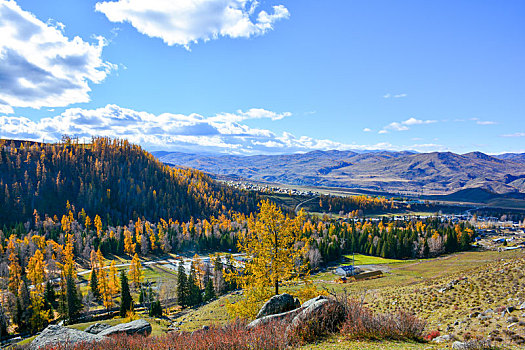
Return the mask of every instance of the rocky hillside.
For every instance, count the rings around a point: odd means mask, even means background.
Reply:
[[[525,192],[525,158],[523,154],[505,154],[498,156],[492,156],[479,152],[460,154],[448,152],[417,153],[407,152],[392,152],[384,151],[378,152],[358,153],[350,151],[315,151],[303,154],[243,156],[189,154],[174,152],[158,152],[153,154],[164,163],[193,168],[219,175],[234,176],[257,181],[275,182],[287,184],[359,188],[379,191],[433,194],[444,194],[470,188],[481,188],[498,193]]]

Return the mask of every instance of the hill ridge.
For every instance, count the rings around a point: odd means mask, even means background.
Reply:
[[[335,150],[325,151],[316,150],[310,152],[293,154],[244,156],[232,155],[205,155],[177,152],[160,153],[152,152],[164,163],[195,168],[212,174],[234,176],[256,181],[279,182],[287,184],[357,188],[393,192],[404,192],[418,194],[445,194],[468,188],[482,188],[497,193],[525,192],[525,155],[520,154],[488,155],[479,151],[460,154],[449,152],[438,152],[418,153],[403,151],[382,151],[361,153]]]

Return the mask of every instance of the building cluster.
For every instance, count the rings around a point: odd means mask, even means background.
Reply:
[[[251,191],[271,193],[275,193],[295,195],[306,196],[317,196],[321,194],[316,191],[307,190],[303,190],[281,186],[265,184],[255,183],[240,181],[235,181],[229,180],[224,182],[226,185],[239,189]]]

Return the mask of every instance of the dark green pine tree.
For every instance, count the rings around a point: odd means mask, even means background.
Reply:
[[[46,281],[46,285],[44,293],[44,308],[45,310],[49,310],[53,308],[57,308],[57,304],[55,291],[52,284],[50,280]]]
[[[3,340],[9,336],[8,327],[8,317],[6,313],[6,310],[2,307],[4,306],[0,304],[0,340]]]
[[[188,306],[188,282],[186,273],[182,262],[180,263],[179,264],[178,270],[177,285],[177,298],[178,304],[182,307]]]
[[[146,295],[147,293],[142,284],[141,284],[139,296],[139,304],[143,306],[145,306],[144,305],[146,301]]]
[[[120,309],[119,313],[121,317],[125,317],[128,311],[132,311],[133,309],[133,300],[131,296],[130,291],[128,280],[128,279],[124,272],[122,270],[120,278],[121,282],[121,302]]]
[[[100,300],[101,296],[98,285],[98,281],[97,274],[96,270],[92,269],[91,271],[90,288],[93,296],[96,300]]]
[[[424,243],[423,252],[423,256],[424,258],[428,258],[429,257],[429,253],[430,251],[427,239],[425,239]]]
[[[196,273],[192,262],[190,269],[190,274],[188,278],[189,305],[192,306],[198,305],[198,304],[202,303],[202,294],[200,289],[197,283],[197,280]]]
[[[460,248],[462,251],[469,250],[470,246],[470,237],[467,232],[462,232],[460,238]],[[506,243],[506,239],[505,241],[504,243]],[[507,244],[503,244],[505,245]]]
[[[157,299],[156,301],[152,302],[150,307],[149,310],[149,316],[152,317],[162,317],[162,307],[160,301]]]
[[[70,324],[77,320],[80,314],[83,307],[82,300],[81,292],[77,288],[75,281],[72,275],[68,275],[66,278],[66,305],[67,315],[66,313],[68,323]]]
[[[209,279],[205,287],[204,296],[204,301],[207,302],[211,300],[215,299],[216,296],[214,287],[212,279]]]
[[[16,300],[16,313],[14,316],[14,321],[17,325],[17,331],[21,333],[30,330],[30,321],[32,314],[32,310],[31,306],[30,295],[27,284],[24,280],[19,289],[19,294]]]

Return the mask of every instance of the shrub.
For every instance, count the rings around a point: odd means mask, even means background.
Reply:
[[[341,332],[347,337],[353,339],[365,339],[380,340],[384,339],[403,340],[412,340],[421,341],[423,338],[423,333],[426,323],[414,316],[404,311],[399,311],[394,314],[381,314],[375,315],[367,308],[362,306],[362,304],[354,300],[348,300],[346,307],[346,319],[342,327]]]
[[[201,330],[193,332],[172,332],[162,336],[154,337],[133,336],[119,335],[97,343],[69,345],[58,345],[49,347],[44,350],[104,350],[111,349],[134,350],[206,350],[210,349],[219,350],[235,350],[248,349],[275,350],[286,349],[288,345],[285,335],[285,325],[278,323],[267,324],[266,326],[248,330],[244,321],[236,321],[223,327],[211,327],[207,330]]]
[[[432,331],[424,337],[425,340],[430,341],[440,336],[440,332],[436,330]]]
[[[344,322],[346,314],[344,304],[333,301],[329,303],[316,315],[307,319],[295,326],[289,335],[291,343],[299,343],[312,342],[321,337],[327,334],[334,333],[339,331],[342,323]]]

